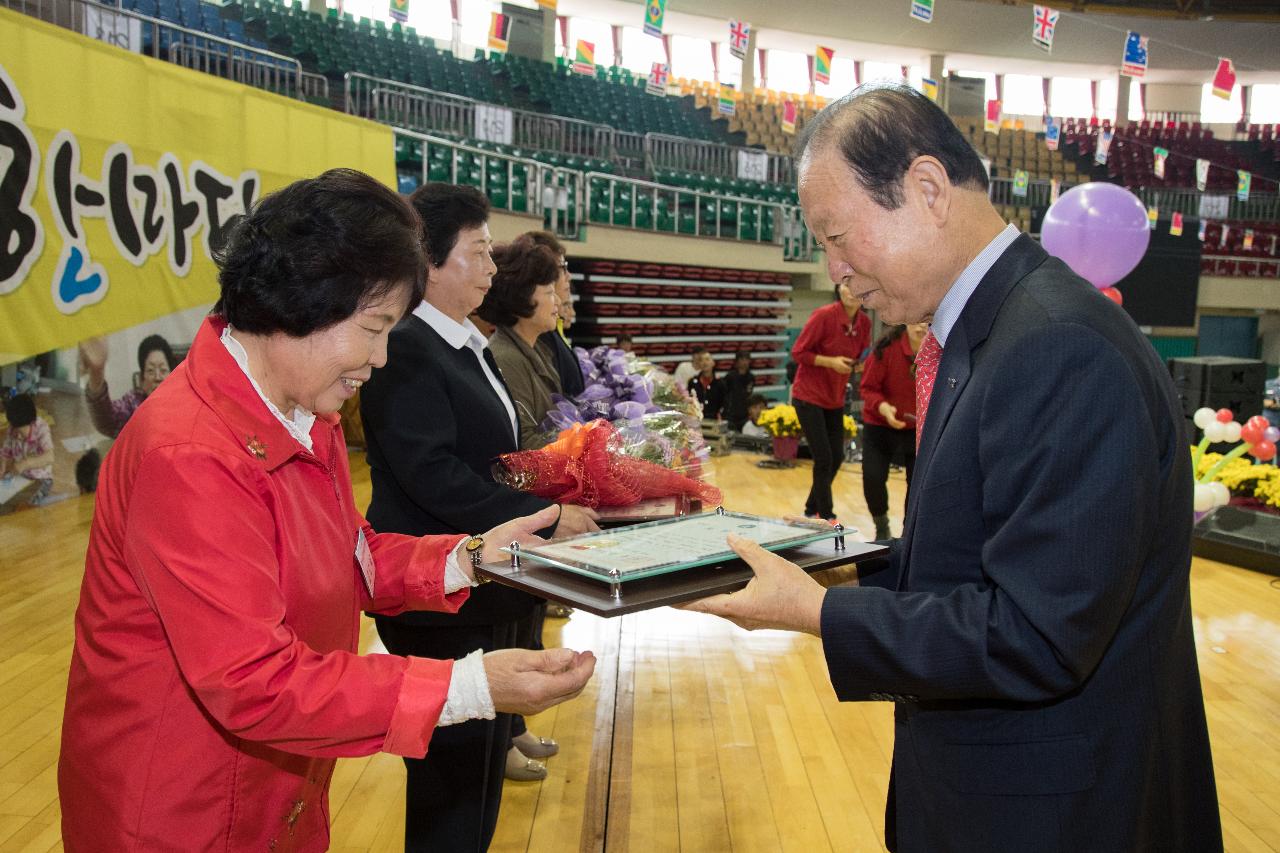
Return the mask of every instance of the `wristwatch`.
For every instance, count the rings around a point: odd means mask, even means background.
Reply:
[[[484,540],[482,536],[474,535],[465,540],[464,549],[469,558],[473,571],[481,565],[482,559],[482,553],[484,546]],[[476,574],[475,579],[477,584],[485,583],[489,579]]]

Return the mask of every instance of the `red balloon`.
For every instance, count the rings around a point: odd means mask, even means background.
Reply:
[[[1102,294],[1113,301],[1118,305],[1123,305],[1123,297],[1121,292],[1115,287],[1106,287],[1101,290]]]
[[[1251,418],[1241,429],[1241,439],[1246,443],[1250,445],[1255,445],[1264,440],[1265,427],[1259,429],[1254,422],[1254,418]]]
[[[1261,432],[1265,431],[1268,427],[1270,425],[1267,419],[1261,415],[1255,415],[1248,419],[1245,425],[1252,425]]]
[[[1274,443],[1265,439],[1253,445],[1249,452],[1260,461],[1265,462],[1269,461],[1276,456],[1277,449]]]
[[[1216,411],[1216,419],[1220,422],[1225,424],[1231,422],[1234,418],[1234,414],[1230,408],[1222,408]]]

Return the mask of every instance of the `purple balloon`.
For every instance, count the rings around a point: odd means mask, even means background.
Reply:
[[[1273,426],[1270,426],[1264,432],[1264,439],[1273,443],[1280,441],[1280,429]]]
[[[1063,194],[1047,211],[1042,225],[1041,242],[1046,251],[1062,260],[1074,271],[1100,290],[1114,285],[1135,268],[1145,253],[1150,239],[1150,227],[1146,209],[1133,193],[1117,185],[1099,182],[1076,186]]]

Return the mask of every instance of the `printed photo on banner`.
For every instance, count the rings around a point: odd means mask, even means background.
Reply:
[[[1172,215],[1169,232],[1171,236],[1182,236],[1183,232],[1183,213],[1175,211]]]
[[[1159,214],[1158,207],[1152,206],[1147,209],[1149,227],[1153,232],[1157,226]]]
[[[934,0],[912,0],[910,7],[910,18],[926,23],[930,23],[933,19],[934,7]]]
[[[998,134],[1000,125],[1001,107],[1001,101],[992,99],[986,102],[984,126],[985,132],[993,134]]]
[[[928,78],[922,78],[922,93],[928,98],[936,103],[938,99],[939,90],[939,86],[936,80]]]
[[[1158,178],[1163,179],[1165,175],[1165,166],[1169,153],[1168,149],[1157,146],[1153,148],[1153,173]]]
[[[1197,189],[1202,192],[1206,190],[1207,187],[1210,162],[1204,159],[1196,159],[1196,181]]]
[[[408,21],[409,0],[390,0],[389,7],[389,13],[391,18],[397,22],[404,23]]]
[[[1245,251],[1252,251],[1254,240],[1254,230],[1251,228],[1246,228],[1244,232],[1242,244],[1242,249]]]
[[[1198,232],[1198,238],[1201,243],[1205,242],[1207,234],[1207,221],[1202,219],[1200,222]]]
[[[1025,170],[1015,170],[1014,179],[1012,187],[1012,193],[1015,197],[1026,198],[1028,194],[1029,180],[1029,173]]]

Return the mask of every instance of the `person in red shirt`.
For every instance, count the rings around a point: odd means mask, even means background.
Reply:
[[[861,303],[844,284],[836,285],[834,302],[813,311],[792,349],[792,357],[798,365],[792,392],[792,399],[813,460],[811,488],[804,507],[805,516],[835,520],[831,486],[843,459],[844,435],[843,417],[846,389],[870,342],[870,319],[861,309]]]
[[[458,610],[476,581],[472,558],[499,560],[498,547],[554,523],[555,507],[500,525],[481,538],[462,535],[413,536],[375,532],[356,509],[338,410],[386,359],[389,330],[422,298],[425,266],[419,217],[403,198],[365,174],[334,169],[266,196],[236,225],[219,257],[221,296],[183,361],[130,418],[103,464],[75,627],[58,769],[63,841],[66,851],[263,850],[320,852],[329,849],[328,789],[337,758],[379,753],[422,757],[436,728],[504,712],[535,713],[581,691],[595,663],[590,653],[506,649],[449,660],[358,653],[361,611]]]
[[[863,402],[863,492],[866,503],[875,523],[875,539],[882,540],[891,539],[887,482],[890,463],[896,457],[902,459],[905,467],[908,495],[915,458],[915,357],[928,330],[926,323],[895,326],[882,336],[865,362],[859,389]]]

